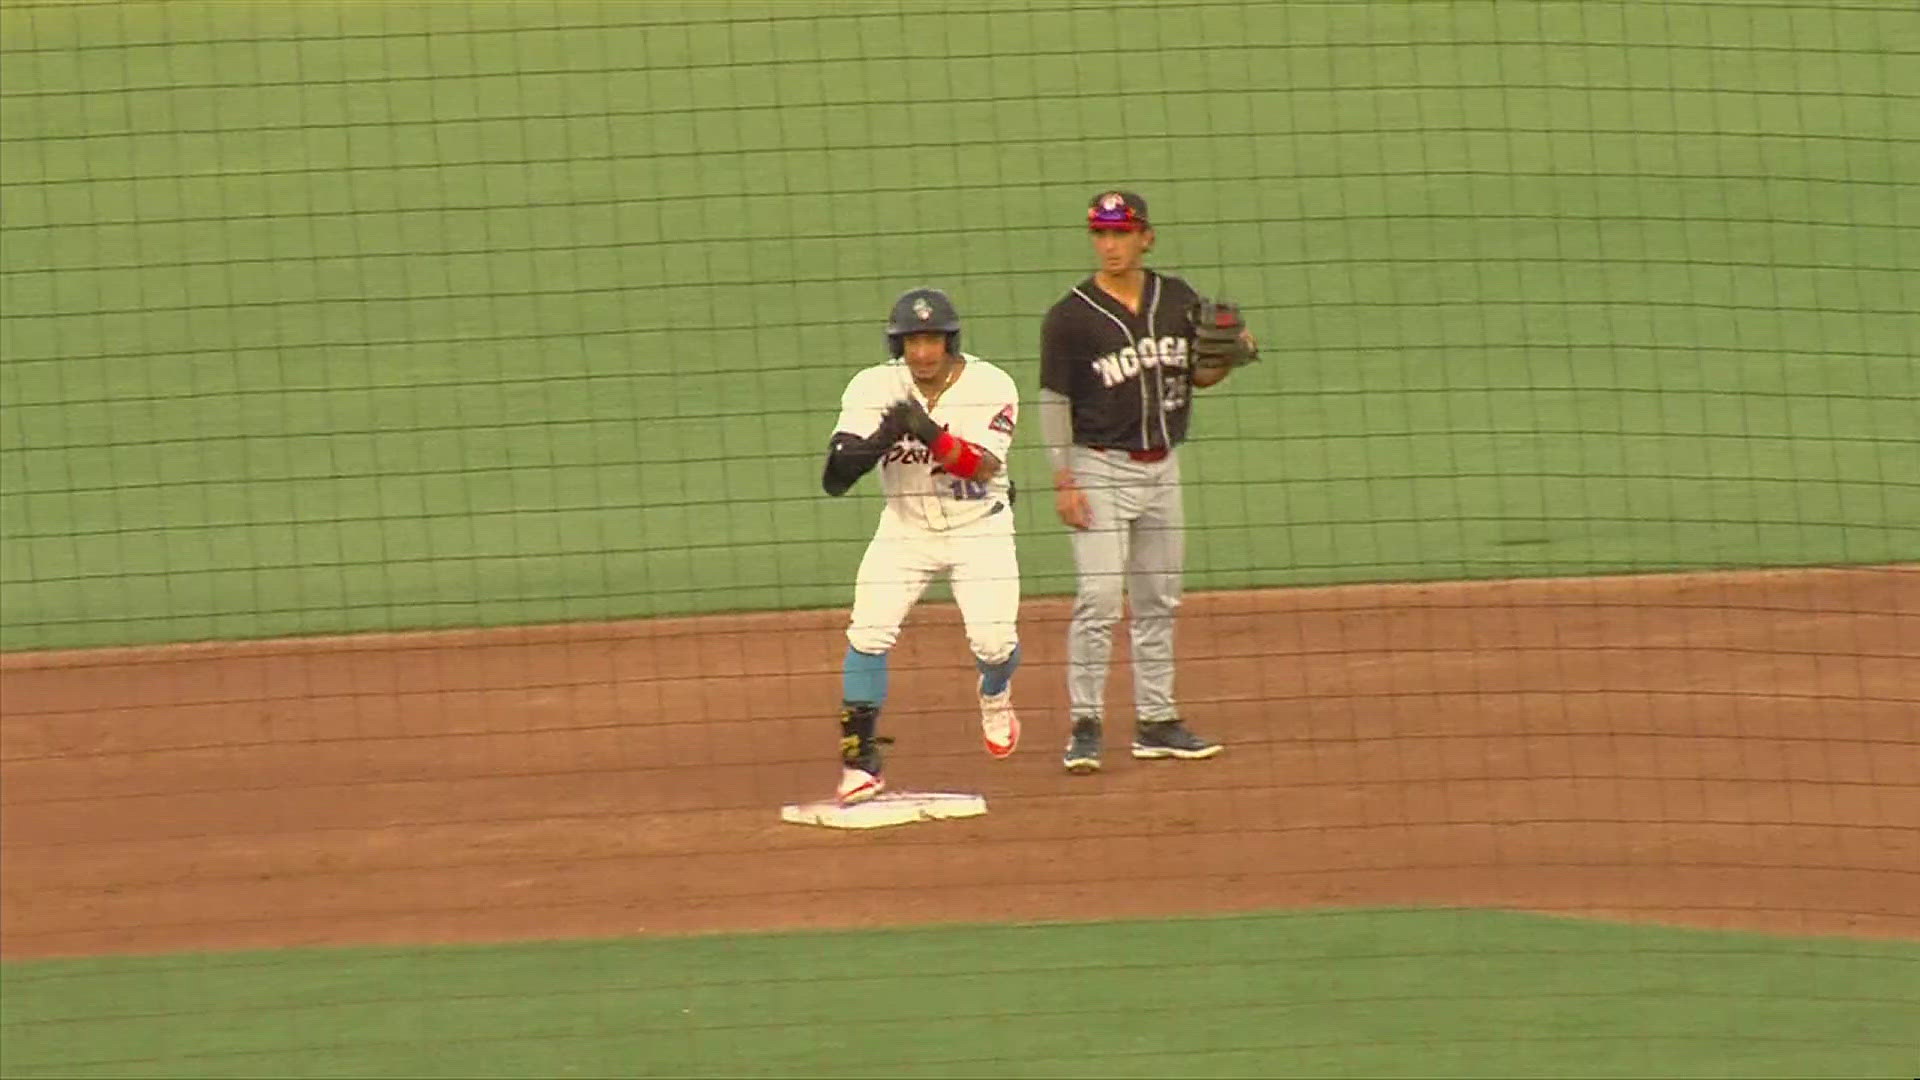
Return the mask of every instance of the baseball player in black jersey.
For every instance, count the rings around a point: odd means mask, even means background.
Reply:
[[[1191,731],[1182,722],[1174,695],[1174,616],[1182,595],[1183,513],[1178,450],[1188,431],[1192,389],[1218,383],[1230,368],[1198,368],[1189,362],[1199,297],[1187,281],[1143,267],[1155,239],[1144,199],[1129,191],[1105,191],[1094,197],[1086,215],[1099,268],[1050,307],[1042,328],[1040,418],[1054,469],[1056,508],[1070,533],[1079,583],[1068,638],[1068,685],[1072,727],[1063,762],[1069,772],[1089,773],[1100,769],[1103,698],[1115,628],[1126,598],[1131,598],[1131,644],[1137,724],[1131,754],[1139,759],[1205,759],[1223,748]]]

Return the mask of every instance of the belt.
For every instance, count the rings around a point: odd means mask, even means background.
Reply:
[[[1103,453],[1125,453],[1135,462],[1150,463],[1162,461],[1169,456],[1170,451],[1165,448],[1149,450],[1136,450],[1118,447],[1090,446],[1089,449]]]

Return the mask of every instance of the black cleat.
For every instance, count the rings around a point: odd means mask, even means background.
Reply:
[[[1191,732],[1178,720],[1138,725],[1132,747],[1132,757],[1145,760],[1172,758],[1186,760],[1202,760],[1218,754],[1223,748],[1220,744],[1211,742]]]
[[[1098,720],[1083,718],[1074,722],[1070,738],[1063,755],[1063,765],[1069,773],[1084,775],[1099,771],[1101,767],[1101,726]]]

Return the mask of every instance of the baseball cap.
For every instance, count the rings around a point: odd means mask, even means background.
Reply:
[[[1122,190],[1108,190],[1095,195],[1089,205],[1087,215],[1089,229],[1100,231],[1139,231],[1150,227],[1146,201],[1139,194]]]

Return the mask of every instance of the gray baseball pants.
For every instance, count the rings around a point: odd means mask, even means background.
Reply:
[[[1070,468],[1090,507],[1091,526],[1071,533],[1079,584],[1068,639],[1068,690],[1072,718],[1101,718],[1112,649],[1113,631],[1127,600],[1131,602],[1130,636],[1136,714],[1140,723],[1177,719],[1174,691],[1174,617],[1182,596],[1184,518],[1177,451],[1155,463],[1134,462],[1125,452],[1099,451],[1076,445],[1070,452]]]

